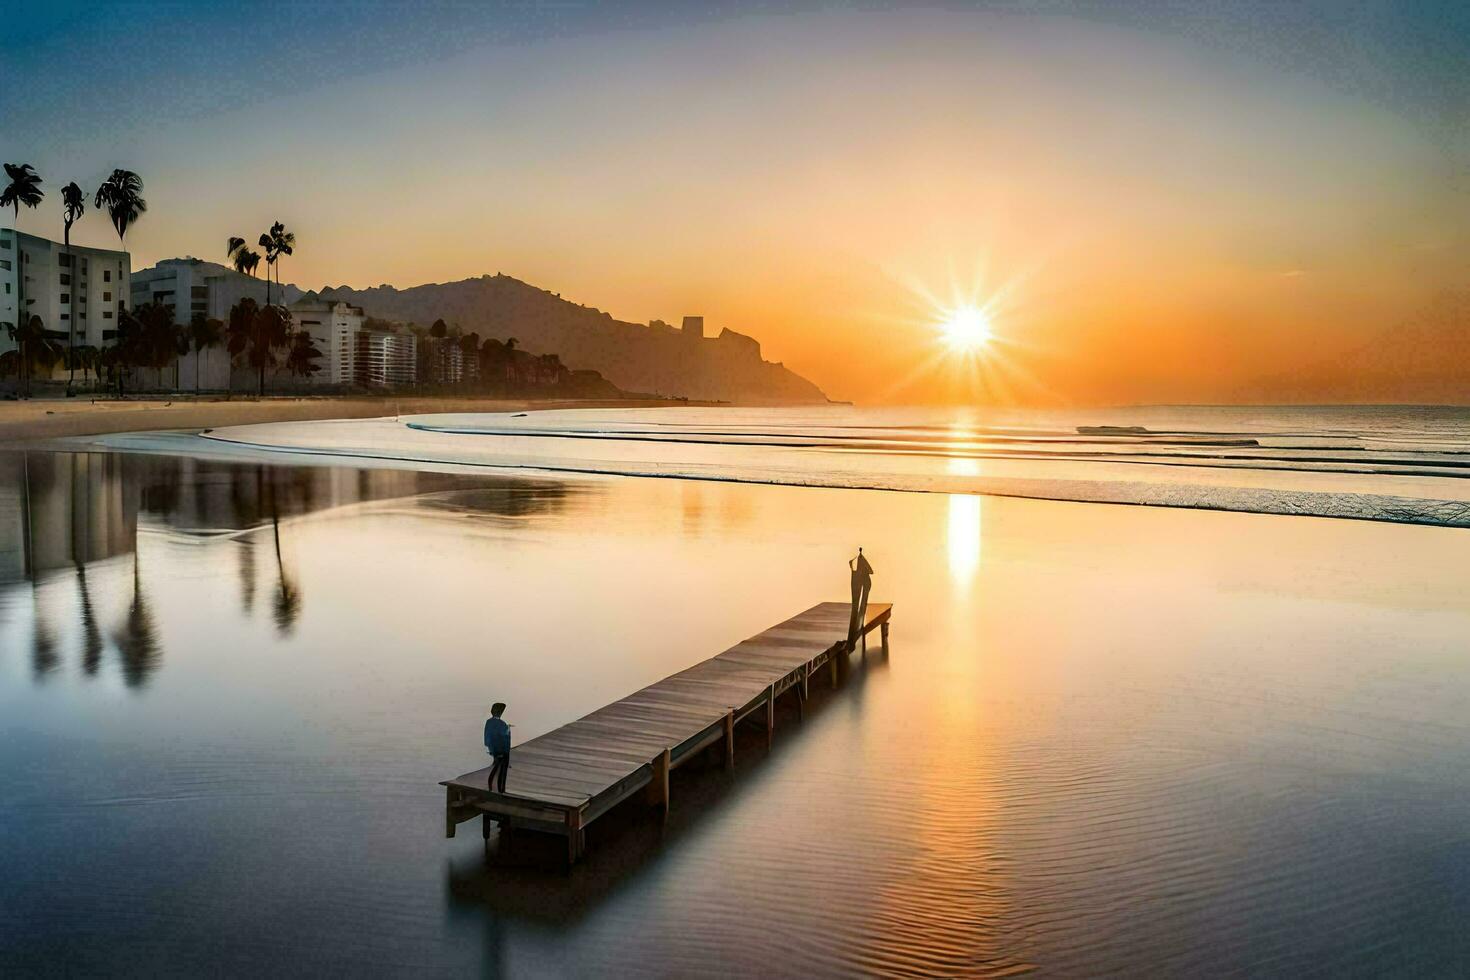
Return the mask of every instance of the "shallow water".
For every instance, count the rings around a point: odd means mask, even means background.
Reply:
[[[1470,770],[1470,537],[1442,528],[983,497],[596,477],[510,477],[237,464],[144,455],[0,454],[0,970],[581,974],[1048,973],[1463,973],[1470,968]],[[489,701],[504,700],[522,741],[716,652],[820,600],[844,597],[846,553],[860,543],[877,566],[873,599],[896,603],[890,651],[857,656],[804,720],[783,712],[770,754],[760,731],[743,732],[733,773],[700,764],[676,772],[667,830],[635,802],[591,828],[588,861],[564,874],[555,841],[482,842],[473,824],[444,840],[441,779],[480,766],[479,731]]]
[[[1022,411],[979,415],[938,409],[882,409],[826,406],[801,409],[566,410],[532,413],[449,415],[236,426],[207,432],[128,434],[102,438],[109,448],[203,455],[249,461],[291,455],[372,465],[429,466],[446,469],[626,475],[802,486],[973,494],[1331,517],[1470,527],[1470,409],[1447,407],[1158,407],[1060,412]]]

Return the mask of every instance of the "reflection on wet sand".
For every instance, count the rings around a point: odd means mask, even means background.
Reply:
[[[329,509],[403,498],[416,507],[453,510],[490,518],[520,518],[558,508],[569,490],[555,481],[508,481],[419,472],[229,464],[185,458],[102,453],[19,452],[0,452],[0,597],[24,586],[29,592],[32,675],[39,684],[64,664],[63,639],[72,633],[80,672],[91,678],[100,672],[110,645],[126,687],[142,689],[163,663],[165,642],[153,612],[138,536],[140,529],[163,531],[179,540],[229,545],[237,557],[240,606],[247,619],[256,609],[258,535],[269,527],[275,570],[269,613],[279,636],[290,636],[302,616],[305,598],[290,566],[288,541],[292,521]],[[75,602],[50,587],[58,572],[70,569],[76,579]],[[111,560],[131,554],[130,571],[123,575]],[[89,582],[89,571],[102,582]]]

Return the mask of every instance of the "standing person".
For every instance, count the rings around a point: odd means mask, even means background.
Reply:
[[[510,726],[500,718],[506,708],[506,703],[497,702],[492,706],[490,718],[486,720],[484,730],[484,744],[493,760],[486,787],[504,793],[508,770],[510,766],[510,751],[511,745]]]
[[[849,651],[854,647],[862,625],[874,570],[859,547],[857,556],[849,561],[851,573],[851,594],[852,610],[848,643]]]

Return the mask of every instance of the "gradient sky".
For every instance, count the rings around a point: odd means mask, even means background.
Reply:
[[[411,285],[502,271],[636,322],[694,313],[758,337],[766,350],[842,399],[1067,403],[1378,400],[1470,400],[1470,71],[1470,5],[1333,3],[706,4],[346,4],[58,3],[10,12],[0,42],[0,158],[37,165],[51,195],[20,227],[60,237],[59,186],[74,178],[89,190],[115,165],[142,173],[151,209],[128,238],[136,267],[184,253],[222,261],[224,239],[284,220],[299,236],[283,277],[301,285]],[[965,300],[992,304],[998,340],[976,363],[950,355],[934,340],[940,308]],[[89,214],[74,236],[88,245],[113,242],[107,222]]]

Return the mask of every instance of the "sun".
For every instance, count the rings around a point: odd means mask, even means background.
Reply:
[[[978,307],[965,305],[957,307],[947,312],[940,325],[942,335],[947,344],[953,349],[967,351],[975,350],[985,346],[993,339],[993,334],[990,319],[984,310]]]

